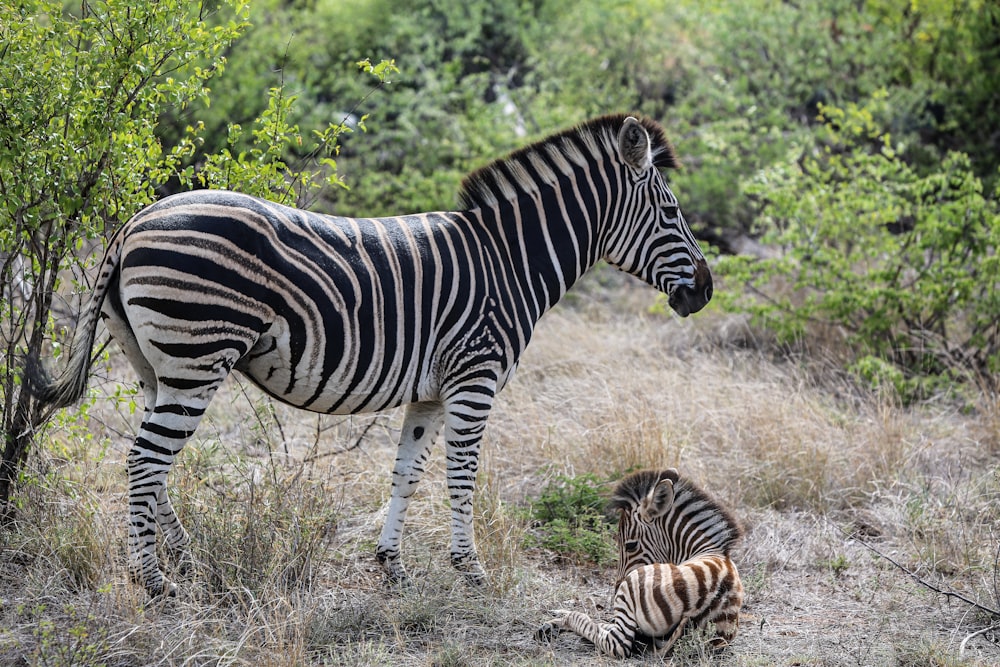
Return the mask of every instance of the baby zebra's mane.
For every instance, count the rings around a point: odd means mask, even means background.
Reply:
[[[520,149],[473,172],[464,179],[459,194],[459,206],[463,209],[493,207],[500,201],[514,199],[519,192],[533,193],[538,191],[540,183],[555,184],[561,176],[572,176],[574,165],[585,168],[588,163],[616,154],[617,135],[626,118],[627,114],[614,114],[595,118],[576,127],[553,135]],[[649,135],[654,166],[662,168],[676,168],[680,166],[676,154],[661,125],[652,119],[635,115]]]
[[[673,469],[661,470],[644,470],[631,474],[620,481],[613,493],[608,505],[609,512],[619,510],[630,512],[636,511],[641,501],[650,493],[660,480],[668,479],[673,483],[674,497],[671,508],[661,520],[675,524],[694,523],[696,532],[709,547],[728,556],[731,549],[743,535],[743,529],[727,508],[721,505],[711,496],[691,481],[681,476]],[[671,532],[694,535],[686,529]],[[694,554],[686,554],[685,559]]]

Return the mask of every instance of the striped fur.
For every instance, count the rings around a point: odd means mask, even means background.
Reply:
[[[619,657],[628,657],[648,638],[658,653],[668,652],[685,630],[713,623],[716,631],[713,643],[724,646],[735,638],[744,589],[729,552],[743,534],[740,526],[728,511],[688,480],[679,477],[675,469],[661,471],[641,471],[621,480],[612,497],[610,508],[619,511],[618,541],[620,558],[613,606],[614,616],[610,623],[597,622],[581,612],[567,612],[543,625],[535,635],[544,641],[564,630],[569,630],[591,641],[601,652]]]
[[[138,373],[145,395],[146,411],[128,460],[130,565],[134,578],[155,595],[175,589],[160,570],[155,548],[159,531],[170,551],[184,554],[190,539],[177,519],[166,491],[166,476],[176,456],[195,430],[215,391],[233,370],[239,371],[279,401],[316,412],[348,415],[407,404],[392,481],[392,496],[376,554],[391,579],[404,578],[399,546],[408,503],[422,475],[431,444],[441,431],[445,433],[449,492],[452,503],[452,562],[475,582],[482,577],[473,537],[472,506],[481,436],[495,395],[508,382],[539,318],[601,257],[667,293],[669,303],[682,317],[698,310],[711,298],[712,280],[706,263],[658,166],[676,165],[676,158],[659,125],[647,119],[609,115],[527,147],[472,174],[462,186],[460,211],[427,213],[380,219],[353,219],[324,216],[225,191],[200,191],[171,196],[139,212],[110,240],[90,302],[81,316],[67,370],[56,381],[47,378],[36,362],[28,367],[29,387],[41,401],[60,407],[76,401],[85,389],[98,317],[102,318]]]

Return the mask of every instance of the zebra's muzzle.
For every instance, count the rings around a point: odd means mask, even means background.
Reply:
[[[694,277],[694,286],[680,285],[669,295],[668,302],[671,308],[682,317],[698,312],[711,300],[713,292],[713,283],[711,273],[705,261],[701,259],[696,266]]]

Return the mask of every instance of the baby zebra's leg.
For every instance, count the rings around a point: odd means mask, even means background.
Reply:
[[[570,631],[590,641],[603,653],[612,655],[619,658],[625,658],[631,656],[634,648],[635,630],[634,622],[630,626],[626,620],[617,615],[613,623],[601,623],[580,612],[559,610],[552,613],[564,614],[547,622],[535,632],[535,640],[547,642],[564,630]]]
[[[673,646],[682,634],[687,625],[689,619],[686,616],[678,621],[668,636],[664,639],[653,639],[654,653],[659,656],[663,656],[671,650]]]
[[[739,613],[743,603],[744,591],[736,566],[731,560],[726,558],[726,573],[720,581],[720,595],[717,599],[717,604],[711,609],[707,620],[715,625],[716,631],[716,637],[711,641],[715,647],[725,647],[733,641],[737,633],[739,622]]]

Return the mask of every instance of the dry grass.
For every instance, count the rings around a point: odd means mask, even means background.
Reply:
[[[958,649],[967,635],[998,621],[916,583],[859,542],[868,542],[935,585],[998,608],[997,549],[1000,542],[1000,406],[994,396],[971,406],[927,405],[906,409],[856,391],[834,373],[770,360],[765,350],[755,349],[739,322],[711,312],[684,320],[645,315],[653,293],[632,283],[603,286],[592,280],[571,301],[544,319],[514,381],[500,397],[484,442],[476,522],[480,551],[492,583],[482,591],[470,591],[448,565],[448,515],[441,444],[409,516],[403,554],[415,582],[401,591],[385,588],[372,554],[386,506],[399,412],[346,419],[311,415],[274,405],[239,383],[229,383],[172,475],[171,489],[195,542],[195,566],[176,600],[156,606],[127,581],[124,563],[125,508],[123,458],[136,419],[111,401],[97,400],[86,428],[50,431],[50,452],[36,461],[22,492],[17,529],[0,534],[0,664],[23,665],[612,665],[579,639],[565,635],[549,646],[534,643],[531,633],[552,608],[576,608],[607,616],[611,569],[558,564],[548,553],[523,549],[523,506],[556,476],[593,473],[602,478],[638,467],[675,465],[729,503],[749,528],[738,561],[748,593],[740,632],[733,647],[715,655],[694,636],[683,641],[666,664],[723,665],[988,665],[1000,662],[997,632],[969,640],[961,657]],[[133,379],[117,363],[110,378]]]

